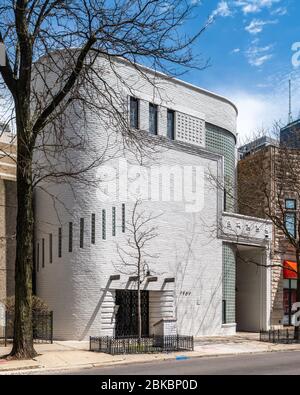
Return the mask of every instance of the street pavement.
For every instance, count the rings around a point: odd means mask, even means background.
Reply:
[[[288,352],[272,352],[260,354],[252,354],[231,356],[195,358],[186,360],[172,360],[147,363],[91,368],[75,370],[40,372],[31,371],[23,372],[23,374],[74,375],[170,375],[265,375],[300,375],[300,351],[292,351]]]

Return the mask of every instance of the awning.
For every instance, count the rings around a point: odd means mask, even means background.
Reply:
[[[292,261],[285,260],[283,264],[284,267],[283,272],[284,279],[297,279],[297,263]]]

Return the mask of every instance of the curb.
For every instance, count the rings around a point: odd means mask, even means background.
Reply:
[[[34,370],[41,372],[43,371],[47,372],[56,371],[65,371],[85,369],[98,368],[109,366],[127,365],[138,364],[143,364],[152,363],[156,361],[161,362],[169,360],[176,360],[176,355],[169,355],[162,358],[154,358],[147,360],[131,360],[121,359],[113,361],[101,362],[88,363],[80,365],[74,366],[60,366],[48,368],[44,365],[30,365],[22,367],[12,368],[8,367],[0,370],[0,376],[2,372],[12,372]],[[189,355],[188,354],[187,359],[214,358],[230,357],[235,356],[246,355],[261,354],[275,352],[288,352],[299,351],[300,353],[300,348],[291,348],[286,350],[284,349],[280,349],[278,350],[274,349],[240,352],[233,352],[221,354],[219,353],[211,354]]]

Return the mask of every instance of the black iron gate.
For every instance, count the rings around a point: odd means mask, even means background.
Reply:
[[[116,290],[116,305],[119,306],[118,311],[116,315],[115,337],[119,337],[138,336],[138,292],[134,290]],[[149,291],[141,291],[141,306],[142,328],[142,336],[145,337],[149,336]]]

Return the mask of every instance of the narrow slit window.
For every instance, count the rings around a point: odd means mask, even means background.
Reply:
[[[80,248],[83,248],[84,246],[84,218],[80,218]]]
[[[42,266],[44,269],[45,265],[45,240],[46,239],[42,238]]]
[[[158,133],[158,106],[154,104],[150,103],[149,104],[149,130],[150,134],[157,135]]]
[[[130,98],[130,127],[136,129],[140,128],[139,127],[139,101],[137,98],[131,97]]]
[[[168,110],[167,113],[167,137],[172,140],[176,139],[175,138],[175,112],[171,110]]]
[[[62,228],[60,228],[62,227],[58,228],[58,257],[61,258],[62,256]]]
[[[53,237],[51,232],[49,235],[49,263],[52,263],[53,261]]]
[[[69,222],[69,247],[68,251],[71,252],[72,252],[73,248],[73,223],[71,222]]]
[[[112,236],[116,236],[116,207],[112,207]]]
[[[40,245],[41,244],[37,243],[36,259],[36,266],[37,272],[39,272],[40,258]]]
[[[91,243],[94,244],[95,244],[95,229],[96,217],[94,213],[92,213],[91,218]]]
[[[102,211],[102,239],[105,240],[106,238],[106,211],[104,208]]]
[[[125,233],[125,204],[122,204],[122,232]]]

